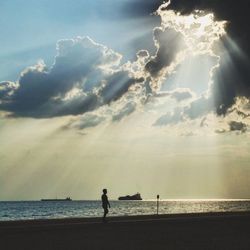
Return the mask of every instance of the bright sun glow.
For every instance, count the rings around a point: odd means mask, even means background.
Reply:
[[[220,40],[220,37],[226,34],[225,29],[226,21],[215,21],[214,13],[206,13],[203,11],[196,10],[195,12],[189,15],[182,15],[171,10],[166,10],[170,3],[170,1],[160,6],[156,13],[161,17],[162,23],[162,28],[170,28],[175,30],[179,32],[183,35],[184,39],[189,51],[195,54],[203,54],[211,51],[212,47],[216,41]]]
[[[220,38],[226,34],[225,26],[227,22],[225,21],[217,21],[213,13],[207,13],[203,11],[197,10],[188,15],[180,15],[182,14],[169,9],[170,0],[169,2],[162,4],[158,9],[155,14],[161,17],[161,30],[166,32],[166,37],[174,31],[180,34],[177,48],[179,45],[178,52],[175,57],[175,58],[169,66],[162,70],[161,76],[152,80],[151,86],[156,92],[160,90],[163,82],[167,79],[169,75],[173,74],[184,61],[192,61],[195,57],[200,56],[207,58],[207,61],[210,66],[210,80],[212,78],[214,71],[219,65],[220,57],[215,51],[215,45],[219,43]],[[190,72],[191,67],[197,67],[197,64],[188,66]],[[212,84],[211,80],[207,82],[209,86]],[[181,78],[185,83],[184,74]],[[194,79],[196,79],[196,75],[194,75]]]

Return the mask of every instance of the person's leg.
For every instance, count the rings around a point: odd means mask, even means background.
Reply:
[[[108,210],[109,209],[105,208],[104,209],[103,221],[106,222],[106,215],[108,214]]]

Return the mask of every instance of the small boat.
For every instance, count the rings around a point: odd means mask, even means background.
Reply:
[[[68,197],[64,199],[56,199],[58,198],[54,199],[41,199],[41,201],[54,201],[52,202],[57,201],[71,201],[73,200],[69,197]]]
[[[142,200],[140,193],[138,193],[134,195],[129,196],[131,195],[123,196],[119,197],[118,200]]]

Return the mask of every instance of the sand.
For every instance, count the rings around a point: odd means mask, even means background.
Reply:
[[[109,218],[109,223],[103,224],[99,218],[82,219],[84,218],[68,219],[46,220],[18,221],[12,222],[0,222],[0,250],[14,249],[25,250],[33,249],[52,250],[72,250],[77,249],[86,250],[117,249],[115,250],[132,249],[165,249],[170,250],[174,249],[179,250],[195,249],[204,250],[210,249],[227,250],[250,250],[250,213],[212,213],[210,214],[196,214],[148,216],[115,217]]]

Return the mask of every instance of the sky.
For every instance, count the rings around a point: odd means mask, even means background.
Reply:
[[[227,1],[227,5],[210,0],[193,1],[175,0],[167,2],[148,0],[127,0],[119,1],[112,0],[40,1],[3,0],[0,4],[0,29],[1,33],[0,60],[0,200],[38,200],[42,198],[69,197],[76,199],[99,199],[102,188],[107,188],[110,199],[116,199],[120,196],[140,192],[143,199],[154,199],[158,193],[164,199],[250,199],[250,131],[249,36],[246,24],[244,2],[240,1],[237,5],[232,1]]]

